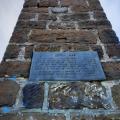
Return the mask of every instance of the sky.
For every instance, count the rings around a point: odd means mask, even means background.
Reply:
[[[23,6],[24,0],[0,0],[0,61],[1,61],[5,51],[8,44],[13,31],[17,21],[19,15]],[[120,8],[120,0],[100,0],[101,3],[106,13],[108,18],[112,24],[113,28],[116,32],[118,37],[120,38],[120,14],[119,16]]]

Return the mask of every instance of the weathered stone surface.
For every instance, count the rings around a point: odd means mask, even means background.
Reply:
[[[61,18],[62,21],[75,21],[86,20],[90,19],[89,16],[90,15],[86,12],[87,13],[83,12],[85,13],[72,14],[70,14],[62,15]]]
[[[85,82],[87,83],[81,82],[73,82],[69,83],[61,82],[58,82],[51,84],[49,91],[49,107],[52,109],[56,109],[54,108],[61,109],[81,109],[85,107],[92,109],[99,109],[97,108],[109,109],[110,107],[110,105],[107,99],[108,99],[106,93],[106,89],[99,83],[93,83]]]
[[[3,59],[5,60],[8,59],[17,59],[22,47],[25,47],[24,59],[25,57],[27,59],[32,57],[32,54],[34,45],[27,45],[29,46],[25,45],[24,46],[22,45],[18,45],[12,44],[14,45],[8,45],[8,46]]]
[[[111,23],[107,20],[100,20],[96,21],[84,21],[80,22],[82,21],[78,22],[79,28],[80,29],[97,29],[102,27],[105,28],[111,28]]]
[[[83,114],[81,115],[80,113],[72,113],[72,115],[71,115],[72,117],[71,117],[72,119],[71,120],[119,120],[120,119],[120,115],[119,114],[108,114],[108,115],[104,115],[103,113],[102,115],[93,115],[91,114],[91,115],[83,115]],[[93,113],[94,114],[94,113]]]
[[[0,77],[3,77],[7,75],[10,76],[14,76],[12,75],[19,77],[28,77],[29,72],[30,62],[25,62],[13,61],[9,61],[7,62],[2,62],[0,65]]]
[[[22,29],[26,28],[37,29],[45,29],[46,27],[47,21],[29,21],[19,20],[17,23],[17,27],[21,28]]]
[[[26,59],[29,58],[31,59],[32,57],[34,46],[35,45],[28,45],[27,47],[26,45],[25,52],[25,57]]]
[[[26,28],[25,29],[15,28],[15,29],[12,36],[10,40],[10,43],[23,43],[27,42],[28,36],[27,37],[28,33],[29,35],[30,29]]]
[[[3,59],[10,59],[17,58],[20,50],[20,46],[14,45],[9,45],[7,48]]]
[[[57,19],[56,15],[51,14],[53,15],[45,14],[39,14],[39,16],[38,20],[51,20],[56,21]]]
[[[64,29],[62,30],[66,29],[64,30],[69,29],[75,29],[75,23],[72,21],[56,22],[55,20],[55,22],[51,22],[49,26],[50,29]]]
[[[44,84],[42,83],[39,84],[35,83],[30,83],[32,84],[27,84],[23,89],[23,105],[27,108],[41,108],[43,104],[44,96]]]
[[[48,9],[52,12],[51,13],[59,14],[62,13],[67,13],[68,11],[68,7],[53,7]]]
[[[99,1],[100,0],[88,0],[89,5],[89,9],[92,10],[103,10],[103,9]]]
[[[106,14],[102,11],[95,11],[94,14],[95,19],[99,20],[102,19],[107,19]]]
[[[27,8],[23,8],[22,12],[35,13],[48,13],[48,7],[39,7],[41,8],[33,7],[25,7]]]
[[[33,30],[29,40],[31,42],[47,43],[82,43],[80,44],[85,43],[96,44],[97,41],[95,36],[91,31],[79,30],[81,31],[69,30],[51,30],[53,31],[47,30],[43,30],[45,31],[39,30]]]
[[[70,43],[58,43],[60,44],[56,43],[42,43],[38,45],[36,45],[34,50],[39,52],[40,51],[92,51],[90,50],[98,52],[99,57],[102,58],[103,58],[103,51],[101,47],[102,46],[91,44],[84,44]]]
[[[104,45],[106,46],[106,50],[109,56],[109,57],[116,58],[120,58],[120,44],[106,44],[108,45]]]
[[[100,30],[99,31],[99,35],[101,42],[106,43],[118,43],[119,41],[117,37],[116,36],[115,32],[111,29],[102,29]]]
[[[24,7],[39,7],[37,8],[42,7],[48,7],[57,6],[57,2],[58,4],[57,0],[47,0],[37,1],[29,0],[25,2]]]
[[[19,20],[30,20],[35,18],[36,14],[37,13],[34,13],[22,12],[19,17]]]
[[[13,106],[11,105],[15,104],[17,94],[19,90],[19,86],[16,82],[9,80],[2,80],[4,81],[0,81],[0,106]]]
[[[25,20],[32,21],[45,20],[53,20],[53,21],[57,20],[56,16],[54,15],[50,15],[46,13],[39,13],[41,14],[37,13],[32,13],[26,12],[22,12],[19,18],[19,20]]]
[[[30,113],[24,113],[18,114],[16,113],[12,114],[8,114],[0,116],[0,120],[65,120],[65,116],[62,114],[57,114],[43,113],[34,113],[28,112]]]
[[[87,4],[85,0],[79,0],[81,1],[77,0],[71,1],[73,0],[69,1],[71,0],[61,0],[61,5],[64,6],[70,6],[72,11],[73,12],[78,13],[82,12],[89,11],[89,6],[88,8]]]
[[[112,96],[115,103],[118,108],[120,108],[120,84],[116,85],[115,84],[112,88]]]
[[[120,62],[105,62],[107,63],[102,63],[104,71],[106,75],[107,79],[120,79]]]

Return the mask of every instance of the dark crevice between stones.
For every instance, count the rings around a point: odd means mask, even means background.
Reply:
[[[40,4],[38,2],[37,4],[37,8],[40,8]]]

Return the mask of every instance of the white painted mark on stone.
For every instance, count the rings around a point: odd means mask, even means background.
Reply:
[[[77,22],[75,20],[74,25],[75,23],[75,28],[78,32],[79,30],[79,26]]]
[[[25,47],[21,47],[20,50],[19,54],[17,59],[20,61],[24,61],[25,60],[24,56],[25,58]]]
[[[50,21],[47,21],[46,28],[46,30],[51,30],[49,27],[49,26],[52,22],[52,20],[48,20]]]
[[[65,114],[66,118],[66,120],[71,120],[70,112],[66,112]]]
[[[47,111],[48,109],[49,104],[48,99],[49,86],[50,85],[46,82],[45,81],[44,89],[45,91],[44,92],[44,96],[43,109],[42,107],[43,111]]]
[[[27,39],[29,39],[32,33],[32,31],[31,29],[27,35]]]
[[[88,7],[90,6],[89,2],[87,1],[89,0],[85,0],[86,3]]]
[[[96,19],[94,17],[94,12],[90,11],[88,13],[91,21],[96,21]]]

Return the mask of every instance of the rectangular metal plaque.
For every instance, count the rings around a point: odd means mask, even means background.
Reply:
[[[89,52],[34,52],[33,55],[32,63],[30,73],[29,80],[32,81],[59,81],[71,81],[88,80],[101,80],[106,78],[100,63],[99,58],[97,52],[92,52],[93,51]]]

